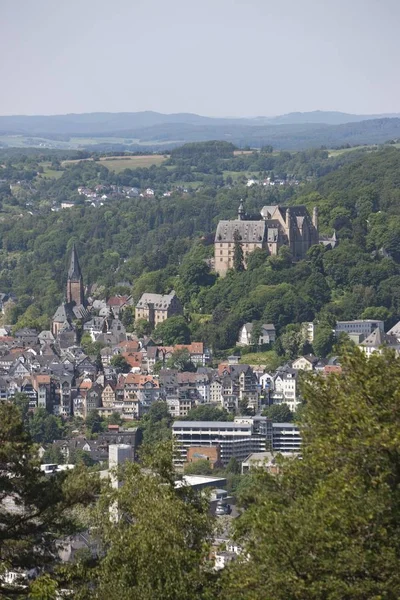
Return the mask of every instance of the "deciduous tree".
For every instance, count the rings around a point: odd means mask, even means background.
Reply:
[[[303,439],[302,460],[284,460],[278,476],[260,472],[242,494],[247,509],[237,521],[237,534],[244,547],[242,558],[224,571],[223,597],[233,600],[296,599],[303,600],[383,598],[394,599],[400,596],[400,572],[397,565],[400,548],[400,361],[394,353],[374,354],[368,359],[357,350],[342,359],[343,375],[309,375],[302,389],[306,404],[302,417],[301,428]]]
[[[163,344],[167,345],[184,344],[188,344],[190,341],[190,330],[183,316],[173,316],[158,324],[155,330],[155,336],[162,340]]]

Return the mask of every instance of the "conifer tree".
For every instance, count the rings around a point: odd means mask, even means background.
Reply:
[[[77,525],[72,509],[78,505],[90,503],[94,500],[97,487],[95,478],[87,473],[84,469],[47,476],[41,472],[37,450],[24,426],[21,413],[18,408],[10,404],[0,404],[0,576],[8,571],[29,571],[34,570],[39,573],[53,565],[57,556],[56,540],[76,532]],[[9,587],[6,581],[0,577],[0,597],[6,597],[10,594],[15,594],[15,589]],[[22,589],[18,588],[18,593],[29,595],[30,587],[25,585]]]

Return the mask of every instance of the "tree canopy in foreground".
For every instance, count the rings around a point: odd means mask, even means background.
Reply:
[[[46,477],[40,470],[40,463],[37,453],[38,448],[33,443],[24,426],[21,412],[15,406],[8,404],[0,404],[0,576],[9,571],[28,570],[38,569],[38,573],[53,564],[57,555],[56,546],[57,539],[74,533],[79,526],[73,508],[93,502],[96,492],[96,479],[83,468]],[[7,597],[11,594],[15,595],[15,591],[0,577],[0,597]],[[18,594],[29,593],[29,587],[18,590]]]
[[[113,487],[112,482],[105,482],[103,490],[93,515],[93,524],[101,541],[98,565],[93,569],[84,559],[76,565],[75,572],[79,577],[80,581],[75,590],[77,599],[118,600],[122,598],[129,600],[212,600],[211,590],[216,578],[208,559],[213,522],[209,514],[209,506],[206,498],[191,488],[184,486],[177,489],[175,485],[176,475],[172,468],[171,444],[167,443],[158,447],[157,452],[142,465],[128,462],[119,472],[118,477],[123,484],[119,489]]]
[[[257,473],[254,484],[245,491],[243,501],[247,509],[237,521],[237,535],[247,550],[242,559],[224,571],[224,587],[230,600],[289,600],[398,599],[400,595],[400,360],[388,352],[382,356],[375,354],[369,359],[356,351],[343,359],[343,375],[311,376],[304,384],[303,394],[306,402],[302,426],[304,444],[302,460],[288,460],[279,476]]]

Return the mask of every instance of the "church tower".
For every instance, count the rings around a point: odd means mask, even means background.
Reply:
[[[67,292],[66,296],[67,300],[67,303],[74,303],[78,306],[80,305],[84,305],[84,295],[83,280],[76,249],[75,245],[74,243],[72,250],[69,271],[68,269]]]

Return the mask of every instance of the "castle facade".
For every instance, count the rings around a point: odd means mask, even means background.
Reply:
[[[235,239],[240,241],[243,252],[245,265],[247,256],[257,248],[268,250],[270,255],[277,255],[280,247],[286,246],[290,249],[294,262],[303,259],[311,246],[319,243],[318,222],[318,209],[314,207],[312,219],[305,206],[296,206],[286,207],[278,205],[262,207],[260,220],[249,220],[246,216],[242,202],[239,207],[237,219],[219,222],[215,236],[214,251],[215,271],[223,277],[233,266]]]

